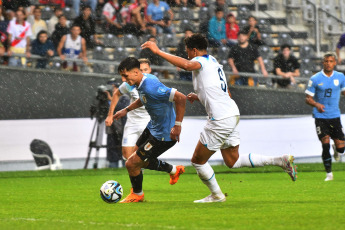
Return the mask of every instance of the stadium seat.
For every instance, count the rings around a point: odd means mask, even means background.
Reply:
[[[247,20],[250,15],[251,17],[251,13],[250,11],[247,7],[243,6],[241,6],[237,8],[237,18],[238,20],[245,19]]]
[[[204,22],[209,20],[208,15],[209,8],[205,6],[201,7],[200,6],[199,14],[199,18],[200,22]]]
[[[263,46],[259,46],[258,50],[260,55],[263,59],[270,59],[274,58],[274,56],[273,52],[270,47],[266,45],[261,45]]]
[[[119,41],[118,37],[112,34],[105,34],[103,38],[103,43],[105,47],[115,48],[116,47],[120,45],[120,41]]]
[[[102,64],[97,63],[93,64],[93,73],[99,73],[108,74],[110,73],[109,68],[110,67],[109,64]]]
[[[193,10],[191,8],[185,7],[181,7],[178,12],[178,19],[181,20],[193,20],[194,18]]]
[[[303,12],[303,19],[304,21],[313,22],[315,21],[315,13],[314,6],[310,4],[309,4],[305,1],[303,1],[303,8],[302,6]]]
[[[120,62],[127,57],[128,57],[128,53],[125,48],[121,47],[117,47],[116,49],[115,47],[114,56],[114,60]]]
[[[303,45],[300,47],[299,54],[299,58],[301,59],[308,58],[312,58],[316,57],[315,52],[312,46],[308,45]]]
[[[338,5],[336,1],[334,0],[321,0],[320,2],[321,8],[327,11],[330,15],[337,16],[338,11],[337,8],[338,10]],[[329,18],[329,15],[326,13],[321,14],[323,15],[323,19],[325,19]]]
[[[269,35],[271,34],[265,33],[261,33],[261,38],[265,45],[266,44],[268,46],[275,46],[274,42],[271,36]]]
[[[48,6],[46,8],[45,6],[42,10],[41,8],[41,19],[44,20],[49,20],[53,14],[53,13],[52,9]]]
[[[280,35],[279,33],[278,40],[278,45],[280,46],[286,44],[292,46],[294,46],[294,44],[293,40],[289,34],[285,33],[281,33]]]
[[[31,151],[36,164],[36,170],[45,170],[49,169],[52,170],[61,169],[62,165],[59,158],[55,155],[53,153],[51,149],[47,143],[41,140],[35,139],[31,142],[30,147]]]
[[[230,53],[230,48],[226,46],[220,46],[219,48],[218,46],[217,57],[220,60],[226,60],[228,59],[229,51]]]
[[[271,23],[270,24],[269,20],[265,19],[259,19],[258,24],[260,31],[260,32],[265,33],[270,33],[272,32]]]
[[[218,59],[220,60],[219,63],[223,66],[223,70],[226,72],[231,72],[232,71],[230,66],[227,60],[228,59]]]
[[[240,29],[243,29],[248,23],[247,24],[247,19],[241,19],[238,21],[238,25]]]
[[[307,69],[300,68],[300,76],[304,78],[310,78],[313,74],[313,72],[311,70]]]
[[[74,20],[76,18],[76,14],[74,10],[73,9],[69,7],[65,7],[63,10],[63,14],[65,15],[68,20]]]
[[[186,30],[185,29],[189,28],[193,29],[194,27],[190,21],[188,20],[181,20],[179,27],[179,32],[182,33]]]
[[[123,43],[124,47],[136,47],[140,45],[139,41],[137,37],[131,34],[125,34],[123,38],[124,44]]]
[[[265,59],[263,59],[264,64],[267,71],[268,72],[272,72],[274,68],[273,61],[271,59],[267,58]]]
[[[314,63],[311,59],[307,58],[302,58],[301,61],[300,68],[303,69],[307,69],[311,70],[314,69]]]
[[[329,17],[322,20],[323,22],[323,29],[324,33],[334,35],[341,35],[343,32],[341,30],[339,23],[336,19],[332,18]]]
[[[171,34],[163,34],[162,43],[163,46],[168,47],[176,47],[177,43],[175,36]]]
[[[109,60],[107,53],[104,48],[100,46],[96,46],[93,51],[93,55],[92,53],[93,59],[100,60]]]

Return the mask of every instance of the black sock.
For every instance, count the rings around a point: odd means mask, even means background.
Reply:
[[[329,149],[330,149],[330,144],[323,144],[322,147],[323,148],[322,157],[323,162],[326,172],[328,173],[332,172],[332,160]]]
[[[149,164],[146,168],[151,170],[162,171],[169,173],[172,171],[173,167],[173,166],[166,162],[156,159],[150,159],[149,162]]]
[[[142,189],[143,175],[141,170],[140,173],[138,176],[130,176],[130,180],[132,185],[133,191],[134,193],[138,193],[142,192]]]

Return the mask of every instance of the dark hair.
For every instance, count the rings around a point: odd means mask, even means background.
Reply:
[[[132,57],[128,57],[121,61],[121,62],[118,67],[118,73],[119,73],[125,70],[129,71],[136,68],[140,69],[140,63],[137,58]]]
[[[257,21],[257,18],[255,16],[251,15],[248,17],[248,21],[251,17],[252,18]]]
[[[59,6],[58,6],[54,7],[54,8],[53,12],[60,11],[58,10],[63,11],[63,9]]]
[[[66,15],[62,14],[59,16],[58,15],[58,19],[62,18],[63,17],[67,19]]]
[[[223,12],[225,11],[220,7],[217,7],[215,11],[215,13],[220,12],[220,11]]]
[[[186,45],[188,49],[191,49],[196,48],[198,50],[207,50],[208,45],[208,41],[204,35],[199,33],[195,34],[193,34],[193,35],[189,37],[184,39]]]
[[[331,52],[328,52],[324,54],[323,59],[330,57],[334,57],[332,58],[337,59],[337,55],[335,53]]]
[[[192,31],[190,32],[194,33],[193,28],[192,30],[191,26],[187,26],[184,30],[184,34],[185,33],[188,31]]]
[[[92,10],[91,7],[92,6],[86,5],[85,4],[82,8],[82,12],[83,11],[86,9],[88,9]]]
[[[32,11],[39,10],[41,11],[41,8],[39,6],[35,6],[34,10]]]
[[[39,31],[36,37],[37,40],[39,40],[40,35],[44,34],[48,34],[47,31],[43,30]]]
[[[291,46],[287,44],[284,44],[280,47],[281,51],[285,49],[285,48],[289,48],[287,49],[291,50]]]
[[[248,35],[248,34],[247,30],[243,29],[241,30],[237,33],[237,36],[241,35],[239,34],[247,35]]]

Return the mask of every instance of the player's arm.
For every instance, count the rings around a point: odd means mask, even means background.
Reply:
[[[317,109],[320,113],[325,112],[324,108],[326,107],[324,105],[319,103],[315,101],[313,97],[310,95],[306,94],[306,98],[305,100],[307,104],[313,107],[316,107]]]
[[[121,95],[121,93],[119,89],[116,89],[116,90],[113,94],[111,101],[111,103],[109,109],[108,115],[105,121],[106,126],[111,126],[112,122],[113,124],[113,118],[114,120],[113,115],[114,111],[117,104]]]
[[[174,55],[161,51],[155,43],[150,41],[148,41],[141,45],[142,49],[148,48],[155,54],[161,57],[169,62],[175,66],[176,66],[185,70],[190,71],[197,70],[201,68],[201,64],[199,62],[195,61],[191,61]]]
[[[180,140],[181,126],[182,121],[184,116],[186,103],[186,96],[183,94],[177,91],[176,91],[174,95],[173,101],[175,102],[176,112],[176,118],[174,127],[172,128],[170,134],[170,138],[173,140],[178,141]]]
[[[127,113],[140,107],[143,106],[143,105],[140,99],[138,99],[125,108],[117,112],[113,117],[113,119],[117,120],[126,115],[127,115]]]

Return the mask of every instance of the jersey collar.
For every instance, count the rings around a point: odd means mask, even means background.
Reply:
[[[324,72],[322,69],[322,74],[326,77],[328,78],[333,77],[334,73],[334,69],[333,71],[331,75],[331,76],[328,77]]]
[[[139,88],[140,88],[144,81],[147,77],[144,75],[138,87]]]

